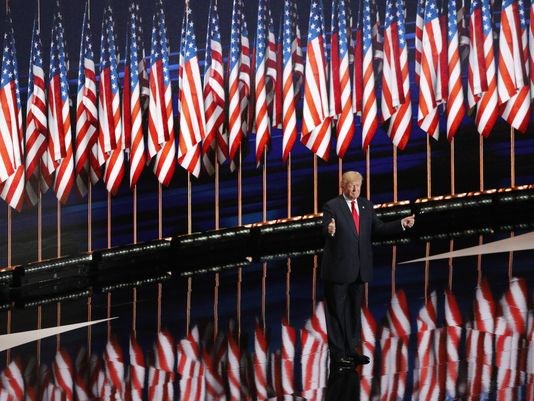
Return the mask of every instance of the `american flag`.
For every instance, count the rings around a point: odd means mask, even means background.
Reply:
[[[281,79],[281,74],[279,75],[278,67],[279,65],[278,61],[281,60],[281,54],[276,54],[279,50],[279,45],[277,42],[277,37],[275,31],[275,27],[270,8],[268,8],[267,11],[268,28],[267,39],[266,62],[266,77],[267,99],[267,103],[271,122],[271,126],[275,127],[275,120],[272,112],[276,85],[277,83],[277,79]]]
[[[290,326],[285,319],[282,323],[282,334],[281,357],[281,374],[282,390],[284,395],[290,395],[295,392],[294,373],[295,345],[296,347],[296,331],[294,327]]]
[[[224,74],[224,66],[223,62],[221,38],[219,27],[219,20],[218,9],[216,0],[211,0],[208,21],[208,29],[206,43],[206,51],[204,77],[204,93],[206,128],[206,136],[203,142],[203,166],[210,176],[214,173],[215,154],[217,154],[217,161],[221,164],[225,161],[228,156],[228,140],[224,125],[225,119],[225,115],[224,111],[225,105]]]
[[[468,98],[469,108],[477,107],[475,121],[479,133],[485,137],[489,135],[498,117],[498,103],[497,82],[494,51],[492,22],[491,13],[491,6],[489,0],[473,0],[471,3],[470,32],[470,44],[468,78],[469,83]]]
[[[271,118],[271,126],[274,128],[283,129],[283,69],[284,55],[283,51],[284,47],[283,38],[284,17],[281,17],[279,21],[279,27],[276,42],[276,54],[275,52],[276,62],[274,68],[276,68],[276,74],[271,77],[272,89],[272,97],[270,104],[269,110]],[[284,8],[285,6],[285,0],[284,2]]]
[[[417,336],[418,380],[419,399],[430,401],[439,397],[437,382],[437,378],[435,370],[436,364],[436,352],[434,348],[434,336],[436,335],[437,323],[437,302],[436,293],[433,292],[420,310],[417,319]]]
[[[98,135],[99,149],[98,156],[100,164],[106,163],[104,175],[104,180],[108,192],[114,195],[118,190],[124,176],[124,153],[125,145],[122,131],[120,97],[120,93],[114,23],[110,1],[104,9],[101,40],[100,73],[98,100],[99,120],[99,131]]]
[[[437,140],[439,135],[439,118],[438,105],[442,98],[439,62],[443,48],[441,28],[437,2],[436,0],[427,0],[425,6],[424,21],[422,39],[422,49],[419,82],[419,98],[418,123],[421,129]]]
[[[112,336],[106,344],[103,356],[107,380],[114,390],[119,394],[123,394],[124,390],[125,372],[125,363],[122,349],[115,336]]]
[[[372,29],[372,37],[374,53],[373,54],[373,61],[375,65],[375,72],[378,80],[378,75],[382,72],[384,55],[383,46],[384,42],[382,26],[379,12],[376,5],[376,0],[371,0],[371,16],[375,18],[373,22]]]
[[[264,153],[267,150],[270,138],[270,131],[271,125],[268,110],[267,89],[266,85],[267,75],[267,61],[269,53],[269,25],[267,4],[267,0],[259,0],[258,11],[256,40],[255,69],[255,97],[256,95],[255,110],[256,142],[256,161],[258,164],[262,161]]]
[[[128,377],[131,396],[132,401],[142,401],[143,390],[145,385],[146,369],[144,356],[141,348],[134,336],[130,336],[129,347],[129,358],[130,362],[129,369],[129,373]]]
[[[181,82],[179,97],[180,121],[180,129],[178,159],[179,164],[196,177],[199,175],[201,164],[201,141],[206,137],[206,127],[204,109],[204,103],[201,78],[197,54],[196,38],[191,10],[187,4],[185,12],[186,25],[182,30],[183,34],[181,48],[180,78]]]
[[[55,171],[54,189],[58,199],[62,203],[66,203],[74,183],[74,158],[72,145],[69,96],[69,87],[67,77],[68,58],[66,54],[65,47],[63,21],[59,1],[57,1],[52,28],[50,58],[50,66],[48,88],[48,126],[49,130],[47,164],[48,174],[52,175]]]
[[[236,154],[240,147],[243,138],[242,127],[242,115],[240,87],[240,79],[239,81],[242,60],[241,47],[242,13],[242,0],[234,0],[233,4],[231,34],[231,39],[229,61],[228,96],[228,118],[229,140],[229,159],[233,161]]]
[[[228,382],[229,394],[229,401],[237,401],[241,400],[241,386],[242,384],[240,371],[241,351],[237,342],[233,334],[228,335],[227,360],[227,365],[226,370]]]
[[[24,368],[21,361],[17,358],[12,360],[2,372],[1,375],[1,381],[4,388],[13,398],[14,401],[25,400],[25,393],[28,389],[25,388],[25,378],[23,372]]]
[[[417,4],[415,22],[415,36],[414,40],[415,56],[415,68],[414,66],[416,84],[419,85],[420,76],[421,70],[421,62],[423,50],[423,33],[425,14],[425,0],[418,0]]]
[[[0,169],[0,196],[13,208],[19,211],[22,209],[24,198],[24,189],[25,183],[23,157],[24,141],[22,123],[22,113],[20,97],[14,33],[10,13],[8,9],[5,27],[2,61],[2,69],[0,81],[0,128],[1,136],[0,153],[2,161]]]
[[[254,375],[257,397],[258,401],[268,400],[267,374],[268,368],[268,345],[265,330],[257,324],[254,333]]]
[[[254,111],[254,101],[253,90],[254,88],[252,71],[255,69],[254,65],[255,61],[253,53],[250,48],[248,26],[244,11],[244,4],[241,0],[240,15],[241,13],[241,36],[241,62],[239,72],[240,92],[242,119],[242,135],[244,139],[251,130],[253,125]],[[243,149],[246,151],[249,149]]]
[[[148,129],[148,154],[150,159],[156,156],[154,170],[159,182],[167,186],[172,178],[176,166],[175,157],[176,152],[175,143],[173,112],[171,98],[171,90],[169,70],[169,54],[165,18],[163,8],[163,0],[158,0],[155,7],[152,30],[149,85],[150,89]]]
[[[457,11],[456,0],[447,0],[448,13],[447,34],[448,46],[447,51],[448,65],[447,69],[448,75],[448,84],[447,93],[445,97],[446,103],[447,129],[447,139],[451,141],[458,129],[465,114],[464,97],[461,73],[461,63],[459,47],[459,35],[458,22],[459,12]]]
[[[501,105],[501,116],[514,128],[523,133],[527,130],[530,118],[530,95],[529,72],[527,64],[528,55],[528,44],[527,31],[528,23],[526,15],[527,11],[524,0],[505,0],[502,4],[499,43],[498,82],[498,92]]]
[[[282,156],[284,161],[287,161],[295,141],[297,137],[295,100],[294,69],[294,59],[293,55],[297,45],[295,28],[296,28],[295,14],[293,11],[296,6],[294,0],[284,0],[284,12],[282,44],[283,48],[282,52],[283,58],[282,87],[283,87],[282,106],[282,131],[283,135],[282,142]]]
[[[384,121],[389,120],[388,135],[394,144],[400,149],[404,148],[411,133],[411,119],[412,115],[409,82],[407,47],[405,37],[404,8],[401,0],[387,0],[384,33],[384,60],[383,65],[381,110]]]
[[[63,348],[57,351],[53,364],[53,373],[56,386],[63,392],[61,399],[65,399],[67,401],[73,401],[74,391],[74,366],[71,358],[68,352]]]
[[[331,38],[332,44],[337,40],[337,46],[331,46],[331,69],[332,73],[330,78],[331,82],[330,88],[339,90],[334,90],[330,99],[331,104],[333,96],[334,108],[338,117],[335,123],[337,136],[336,151],[339,158],[343,158],[352,140],[354,133],[354,117],[352,107],[351,84],[349,66],[349,45],[350,35],[347,23],[347,19],[346,0],[333,0],[337,2],[336,19],[337,25],[337,35],[334,35],[334,27],[332,27],[332,34]],[[338,62],[338,68],[335,74],[334,69],[335,64],[332,61],[337,58]],[[332,54],[337,50],[337,55]]]
[[[26,153],[25,157],[26,189],[27,198],[33,206],[38,202],[39,191],[44,192],[49,189],[47,183],[41,175],[46,172],[45,159],[47,143],[46,89],[43,62],[42,44],[36,18],[33,29],[28,80],[28,92],[26,114],[26,137],[25,141]]]
[[[314,153],[325,160],[329,158],[330,144],[330,128],[331,118],[329,114],[325,49],[324,38],[323,6],[321,0],[312,0],[310,10],[307,47],[306,58],[306,69],[304,83],[304,93],[302,133],[301,139],[302,143],[310,149]]]
[[[295,31],[293,57],[294,61],[295,83],[295,95],[298,100],[302,96],[302,92],[304,80],[305,61],[305,57],[303,53],[302,46],[302,39],[299,24],[299,17],[297,5],[297,1],[293,1],[292,16],[295,26]],[[324,32],[324,22],[323,24],[323,34]]]
[[[362,83],[363,87],[362,98],[361,127],[362,125],[362,148],[367,149],[376,131],[378,125],[377,110],[377,102],[375,90],[375,79],[373,57],[372,24],[371,19],[371,4],[370,0],[363,0],[363,25],[362,40],[363,44],[362,55]]]
[[[75,154],[76,186],[78,192],[82,197],[86,195],[88,190],[88,185],[96,183],[101,176],[100,165],[98,161],[97,150],[97,106],[96,79],[94,58],[91,29],[88,12],[88,2],[86,5],[82,28],[80,58],[78,72],[78,85],[76,111],[76,150]]]
[[[130,187],[132,188],[136,186],[146,163],[145,146],[142,119],[142,97],[141,88],[143,80],[143,74],[146,72],[143,54],[143,40],[140,28],[142,24],[138,0],[130,2],[128,26],[126,38],[126,56],[124,68],[123,103],[123,132],[126,149],[129,155],[130,163]]]
[[[361,116],[363,95],[363,63],[362,59],[363,55],[363,22],[362,20],[363,16],[362,3],[360,3],[358,9],[354,38],[352,39],[353,45],[353,61],[352,100],[353,112]]]

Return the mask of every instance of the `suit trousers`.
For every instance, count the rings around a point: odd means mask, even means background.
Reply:
[[[361,319],[361,307],[363,288],[364,283],[358,279],[351,283],[337,283],[329,281],[324,282],[324,293],[326,305],[325,312],[329,347],[331,358],[337,358],[346,357],[354,354],[356,347],[360,345]]]

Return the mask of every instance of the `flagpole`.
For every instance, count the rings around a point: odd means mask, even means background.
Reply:
[[[313,195],[314,195],[313,202],[313,213],[314,215],[318,213],[318,163],[317,156],[315,153],[313,156],[313,190],[314,188]]]
[[[397,149],[396,145],[393,145],[393,202],[396,203],[397,201]],[[393,298],[396,290],[396,284],[395,280],[396,272],[396,257],[397,249],[396,245],[392,245],[392,270],[391,275],[392,281],[391,294],[391,298]]]
[[[59,200],[57,200],[57,227],[57,258],[61,257],[61,204]]]
[[[158,239],[162,239],[162,185],[158,180]],[[157,286],[158,290],[157,315],[157,332],[159,333],[161,330],[161,310],[162,288],[162,284],[160,281]]]
[[[287,181],[286,179],[287,187],[287,217],[290,218],[292,217],[292,161],[291,163],[292,155],[290,151],[288,155],[287,166]]]
[[[242,226],[242,147],[240,143],[238,154],[238,193],[238,226]],[[239,343],[241,336],[241,293],[242,271],[242,267],[239,267],[238,270],[237,293],[237,312],[236,310],[237,318],[237,338]]]
[[[219,174],[218,149],[216,149],[215,154],[215,229],[218,230],[220,222],[219,219]],[[217,336],[218,332],[218,312],[219,290],[219,272],[215,272],[214,289],[214,302],[213,306],[214,332],[214,340]]]
[[[452,138],[450,142],[450,167],[451,187],[450,194],[455,196],[455,153],[454,138]],[[453,257],[449,257],[448,266],[449,270],[448,279],[448,290],[452,291],[453,267]],[[452,237],[450,240],[449,252],[453,253],[454,245],[454,240]]]
[[[366,196],[369,201],[371,198],[371,183],[370,174],[371,176],[370,167],[370,151],[371,149],[369,144],[365,152],[366,156]],[[364,283],[364,302],[365,306],[368,306],[368,296],[369,298],[368,289],[368,282]]]
[[[426,156],[427,178],[427,198],[431,197],[432,192],[431,175],[432,177],[431,148],[430,135],[426,134]],[[430,243],[429,241],[426,241],[425,248],[425,255],[424,278],[424,300],[426,305],[428,299],[429,281],[429,267]]]
[[[108,192],[107,197],[107,249],[111,248],[111,242],[112,244],[111,237],[111,223],[112,225],[111,218],[111,194],[112,193]]]
[[[516,184],[515,163],[515,130],[511,125],[510,130],[510,161],[511,183],[511,188],[515,188]],[[509,255],[508,266],[508,277],[509,283],[512,279],[513,275],[513,251],[510,251]],[[515,236],[515,232],[512,230],[509,237],[513,238]]]
[[[262,213],[262,218],[263,222],[267,222],[267,157],[267,153],[266,148],[263,153],[263,166],[262,170],[263,176],[263,180],[262,184],[263,188],[262,194],[263,192],[262,204],[263,208]],[[266,288],[267,266],[267,262],[264,261],[262,265],[262,286],[261,295],[261,311],[262,327],[265,331],[266,327]]]
[[[87,249],[90,254],[92,251],[92,185],[90,172],[90,168],[89,166],[87,185],[88,183],[87,206]],[[87,325],[87,342],[88,356],[91,357],[92,347],[92,325]],[[90,321],[92,320],[92,296],[90,292],[87,299],[87,320]],[[91,0],[87,0],[87,15],[88,21],[91,21]]]
[[[342,160],[341,158],[338,158],[338,183],[341,182],[342,176],[343,171]],[[341,187],[339,187],[339,194],[341,194]]]
[[[192,190],[191,175],[189,171],[187,173],[187,233],[189,236],[192,232]],[[187,280],[186,310],[186,335],[188,335],[190,331],[190,319],[191,307],[192,285],[192,278],[190,275]]]
[[[483,135],[480,135],[479,140],[479,175],[480,185],[479,190],[482,191],[484,190],[484,148],[483,143],[484,145],[484,139]],[[482,280],[482,256],[480,253],[477,257],[477,285],[480,285]],[[479,234],[479,245],[483,245],[483,236]]]

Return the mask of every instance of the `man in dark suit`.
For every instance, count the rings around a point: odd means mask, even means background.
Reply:
[[[371,280],[373,272],[372,249],[372,234],[395,234],[413,226],[415,221],[414,215],[392,222],[384,222],[378,218],[370,201],[359,197],[363,178],[359,172],[349,171],[343,174],[341,184],[342,194],[326,202],[323,208],[323,232],[325,236],[325,244],[321,268],[321,276],[324,282],[327,330],[330,355],[333,366],[351,368],[356,364],[365,364],[370,362],[369,357],[361,354],[357,350],[360,343],[361,319],[361,305],[363,285]]]

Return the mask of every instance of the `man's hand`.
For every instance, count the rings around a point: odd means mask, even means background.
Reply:
[[[401,222],[403,228],[412,228],[415,223],[415,215],[413,214],[410,216],[408,216],[402,219]]]
[[[336,229],[335,220],[332,218],[327,228],[328,228],[328,232],[332,238],[335,234]]]

